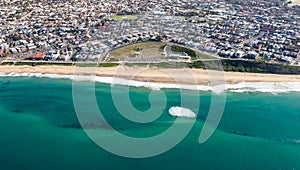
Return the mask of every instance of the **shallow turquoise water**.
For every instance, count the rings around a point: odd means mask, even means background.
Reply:
[[[300,169],[300,110],[299,103],[300,93],[282,93],[278,94],[251,92],[239,93],[227,92],[227,97],[225,111],[218,129],[210,139],[205,144],[198,144],[198,138],[209,109],[211,100],[211,92],[200,92],[200,99],[201,103],[196,123],[186,138],[171,150],[158,156],[144,159],[131,159],[114,155],[98,147],[85,133],[80,127],[74,109],[72,97],[72,80],[58,79],[23,77],[0,77],[0,170],[19,169],[158,169],[296,169]],[[113,105],[109,84],[96,83],[96,95],[99,107],[106,118],[113,128],[126,135],[138,137],[148,137],[162,133],[170,127],[176,119],[167,115],[167,109],[163,110],[162,116],[152,123],[144,124],[133,123],[124,119]],[[131,102],[139,110],[146,110],[151,106],[148,101],[150,90],[146,88],[135,88],[131,87],[130,92]],[[162,89],[168,100],[166,108],[180,105],[181,97],[179,90],[171,89]],[[103,138],[111,132],[103,126]],[[119,94],[125,93],[125,88],[118,85]],[[85,126],[93,129],[94,124],[89,121]],[[89,88],[85,82],[81,82],[82,89]],[[193,96],[193,92],[187,90],[184,94]],[[82,96],[82,100],[89,100]],[[159,102],[158,98],[153,101]]]

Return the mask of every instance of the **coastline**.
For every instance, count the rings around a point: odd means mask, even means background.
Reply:
[[[275,83],[284,82],[300,82],[300,75],[287,75],[269,74],[253,73],[231,72],[225,72],[213,71],[213,75],[218,76],[216,80],[211,81],[210,76],[206,70],[200,69],[157,69],[153,68],[133,67],[121,66],[123,67],[100,67],[96,68],[86,67],[64,66],[57,66],[53,65],[49,66],[8,66],[0,66],[0,73],[7,75],[10,74],[22,74],[26,73],[39,74],[75,75],[96,75],[99,77],[112,77],[123,78],[129,80],[133,80],[145,82],[166,83],[194,84],[201,85],[216,85],[225,81],[227,85],[228,84],[235,84],[243,82],[271,82]]]

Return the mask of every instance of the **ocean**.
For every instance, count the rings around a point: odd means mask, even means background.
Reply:
[[[37,169],[69,169],[76,170],[87,169],[91,170],[110,169],[234,169],[300,169],[300,108],[299,104],[300,92],[279,90],[275,91],[266,87],[254,89],[246,89],[228,90],[222,93],[226,98],[224,112],[217,129],[205,143],[198,143],[200,133],[203,127],[211,105],[213,95],[221,95],[205,90],[183,90],[159,86],[159,88],[152,88],[140,86],[113,85],[103,82],[96,82],[93,89],[88,81],[76,81],[76,85],[83,91],[90,89],[95,91],[97,106],[110,126],[102,126],[94,122],[86,122],[81,126],[74,104],[74,83],[71,79],[58,77],[54,78],[25,76],[1,76],[0,82],[0,170]],[[172,148],[155,156],[144,158],[130,158],[114,154],[97,145],[82,128],[82,126],[97,133],[100,142],[113,138],[113,131],[132,138],[141,139],[157,136],[167,132],[178,119],[181,125],[193,123],[186,136]],[[124,111],[117,108],[112,92],[112,88],[120,95],[128,93],[131,105],[140,112],[146,111],[153,107],[162,113],[153,121],[145,123],[138,123],[127,120],[120,112]],[[188,108],[197,113],[197,118],[193,119],[169,116],[168,109],[172,107],[182,106],[183,94],[191,103],[197,98],[200,104],[198,108]],[[111,143],[117,143],[121,148],[133,153],[152,150],[146,147],[136,150],[132,144],[129,148],[128,143],[121,140],[115,140]],[[89,109],[90,99],[82,93],[80,99],[84,103],[76,107],[83,107],[87,114],[94,111]],[[158,148],[169,143],[149,141],[149,146],[154,143]],[[160,105],[161,93],[165,95],[165,105]],[[119,99],[119,103],[121,108],[123,101]],[[153,90],[160,94],[152,93]],[[178,129],[178,134],[182,132]]]

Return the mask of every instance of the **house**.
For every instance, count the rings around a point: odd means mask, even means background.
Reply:
[[[266,60],[270,60],[271,58],[271,54],[273,53],[263,52],[263,58]]]
[[[292,64],[293,58],[291,57],[285,56],[280,59],[290,64],[291,62]]]
[[[10,50],[8,50],[12,53],[10,54],[14,54],[17,53],[17,49],[15,48],[10,48]]]
[[[44,60],[45,56],[46,56],[45,52],[41,52],[41,53],[34,54],[29,57],[30,59],[35,60]]]
[[[219,53],[219,54],[221,57],[228,58],[232,57],[232,52],[230,51],[226,51],[224,50]]]
[[[245,52],[241,51],[237,51],[234,55],[235,58],[241,58],[245,56]]]
[[[28,44],[27,47],[28,50],[33,50],[37,48],[34,44]]]
[[[251,59],[257,59],[258,55],[259,54],[254,51],[251,51],[247,53],[249,54],[246,55],[246,58]]]

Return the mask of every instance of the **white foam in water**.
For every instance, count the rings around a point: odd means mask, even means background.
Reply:
[[[196,90],[205,91],[211,91],[215,93],[219,94],[225,91],[237,92],[238,93],[255,91],[260,92],[278,93],[289,92],[300,92],[300,82],[242,82],[234,84],[219,85],[215,86],[197,85],[192,85],[169,83],[145,82],[138,81],[134,80],[129,80],[121,78],[109,77],[86,76],[70,75],[47,74],[33,73],[24,73],[20,74],[16,73],[5,74],[0,72],[0,77],[25,77],[23,76],[30,77],[50,78],[63,79],[70,79],[76,81],[94,81],[102,83],[114,84],[121,85],[139,87],[146,87],[154,90],[158,90],[163,88],[176,89]]]
[[[290,91],[296,92],[300,92],[300,82],[240,82],[242,83],[232,84],[228,84],[227,83],[226,88],[228,91],[239,92],[247,92],[251,91],[275,93],[292,92]]]
[[[181,117],[194,118],[198,116],[194,113],[194,112],[189,109],[181,107],[171,107],[169,110],[169,114],[176,117]]]

